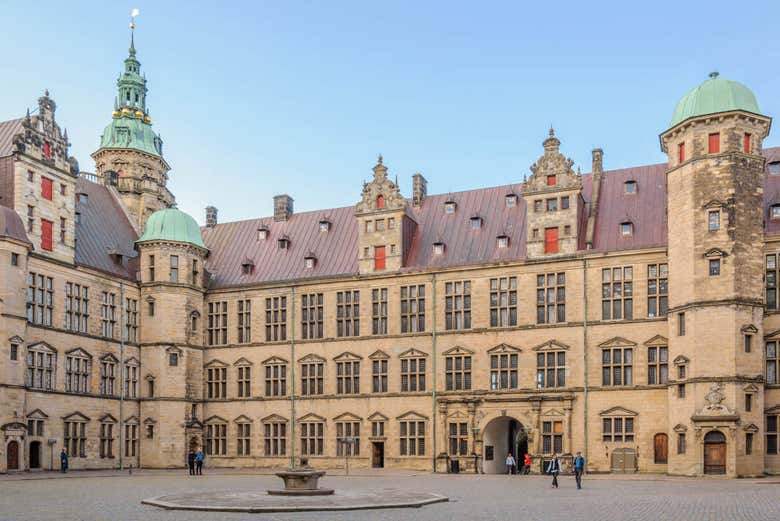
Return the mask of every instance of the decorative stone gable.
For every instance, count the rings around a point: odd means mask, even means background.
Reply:
[[[356,213],[372,212],[379,210],[394,210],[405,209],[406,205],[406,200],[401,194],[398,185],[387,178],[387,168],[383,163],[383,159],[380,153],[376,166],[373,167],[374,177],[372,181],[364,183],[362,193],[362,199],[356,206]]]
[[[570,188],[581,188],[582,181],[580,173],[573,170],[573,160],[564,156],[560,151],[560,140],[554,135],[554,130],[550,128],[548,138],[543,141],[544,154],[530,167],[532,174],[525,184],[525,192],[540,192]],[[552,186],[548,185],[548,176],[556,176],[556,184]]]

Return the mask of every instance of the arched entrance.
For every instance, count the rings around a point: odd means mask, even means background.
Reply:
[[[37,469],[41,468],[41,441],[34,441],[30,443],[29,452],[29,469]]]
[[[718,431],[709,431],[704,438],[704,474],[726,474],[726,438],[724,434]]]
[[[508,453],[511,452],[518,463],[522,465],[523,456],[528,451],[527,434],[522,424],[517,420],[508,416],[501,416],[490,421],[483,430],[483,472],[490,474],[506,473],[505,462]]]
[[[200,446],[199,438],[196,436],[192,436],[189,441],[189,450],[192,451],[197,451],[197,450]]]
[[[14,470],[19,470],[19,442],[13,440],[8,443],[7,448],[7,468],[9,471]]]
[[[654,464],[668,464],[668,438],[667,434],[663,433],[657,433],[654,437]]]

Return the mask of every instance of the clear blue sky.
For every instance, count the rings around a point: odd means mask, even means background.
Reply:
[[[138,56],[149,81],[148,103],[172,170],[170,186],[181,208],[203,222],[206,204],[218,206],[221,222],[272,214],[272,194],[286,192],[294,197],[297,211],[355,204],[379,152],[407,196],[416,170],[427,176],[431,194],[521,181],[541,152],[541,144],[551,123],[562,141],[562,151],[589,172],[591,148],[603,147],[607,169],[664,161],[656,136],[667,127],[676,100],[715,70],[753,88],[763,113],[780,117],[780,47],[778,43],[780,2],[579,2],[336,1],[218,2],[104,1],[89,2],[3,2],[0,38],[0,76],[3,82],[0,119],[19,118],[47,87],[58,104],[57,120],[69,129],[73,152],[85,171],[93,171],[92,154],[113,108],[115,82],[127,53],[130,8],[140,7],[136,37]],[[778,128],[765,144],[780,145]]]

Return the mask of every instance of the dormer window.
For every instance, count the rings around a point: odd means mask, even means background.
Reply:
[[[82,192],[77,193],[78,203],[84,204],[85,203],[88,201],[88,194]]]
[[[376,208],[379,209],[383,209],[385,206],[385,200],[383,195],[378,195],[376,199]]]
[[[780,175],[780,162],[771,162],[773,163],[769,163],[769,173],[772,175]]]
[[[629,222],[624,222],[619,225],[621,226],[620,227],[621,235],[625,237],[632,236],[633,234],[633,223]]]
[[[508,248],[509,242],[509,237],[505,235],[500,235],[498,236],[497,237],[497,247],[502,249],[504,248]]]
[[[780,204],[776,204],[771,206],[770,211],[771,219],[780,219]]]
[[[305,268],[308,269],[313,269],[316,265],[316,263],[317,259],[315,254],[311,252],[310,252],[305,256],[304,260]]]
[[[265,227],[261,227],[257,229],[258,235],[258,239],[259,241],[263,241],[267,239],[269,234],[269,229]]]
[[[436,242],[434,243],[433,244],[433,253],[436,255],[441,255],[444,253],[445,247],[444,243],[440,242]]]
[[[453,201],[446,201],[444,204],[445,213],[448,214],[454,214],[456,210],[457,204]]]
[[[481,228],[482,224],[482,219],[480,216],[476,215],[470,218],[470,228],[473,230],[478,230]]]
[[[286,235],[281,237],[278,241],[278,245],[279,249],[283,249],[285,250],[289,248],[290,241],[288,237]]]
[[[633,194],[637,192],[637,182],[633,180],[629,180],[624,183],[625,191],[626,194]]]
[[[327,233],[329,231],[331,224],[328,220],[321,220],[319,223],[319,231]]]
[[[517,204],[517,195],[510,193],[505,196],[505,203],[506,207],[515,207]]]
[[[253,273],[255,265],[254,266],[254,261],[248,258],[245,258],[242,262],[241,266],[242,268],[242,274],[245,275],[249,275]]]

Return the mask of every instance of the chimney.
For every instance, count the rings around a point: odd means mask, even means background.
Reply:
[[[274,196],[274,222],[287,221],[289,217],[293,214],[293,198],[286,194]]]
[[[592,186],[590,206],[588,213],[588,218],[586,230],[586,248],[590,250],[593,246],[595,230],[595,223],[599,207],[601,182],[603,177],[603,150],[599,148],[592,150]]]
[[[413,174],[413,206],[417,207],[421,206],[423,201],[427,194],[427,180],[419,173]]]
[[[212,206],[206,206],[206,227],[212,227],[216,225],[218,221],[217,216],[218,211],[216,207]]]

